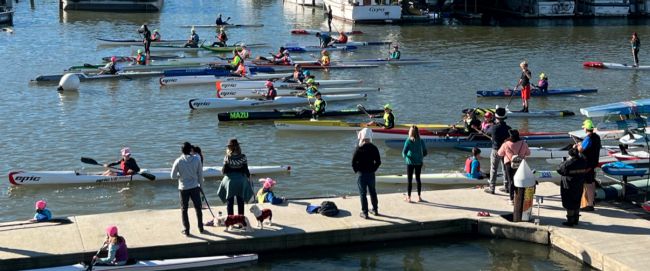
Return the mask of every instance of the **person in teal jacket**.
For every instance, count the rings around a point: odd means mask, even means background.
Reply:
[[[419,130],[416,125],[412,125],[409,131],[409,135],[405,142],[402,153],[403,158],[404,157],[407,168],[408,189],[407,190],[408,194],[404,201],[411,202],[411,195],[413,175],[415,172],[416,183],[417,181],[418,202],[422,201],[421,194],[421,181],[420,176],[424,158],[427,154],[426,146],[422,140],[420,139]]]
[[[35,208],[36,212],[34,216],[30,221],[35,222],[41,222],[48,221],[52,219],[52,214],[50,210],[46,208],[47,204],[45,200],[40,200],[35,203]]]

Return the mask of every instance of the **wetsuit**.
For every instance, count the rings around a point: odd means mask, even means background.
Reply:
[[[638,56],[639,51],[640,47],[640,40],[637,36],[637,38],[631,41],[632,51],[633,49],[633,54],[634,58],[635,66],[638,66],[639,61]]]
[[[331,36],[327,34],[323,33],[321,33],[319,38],[320,40],[320,47],[323,48],[327,48],[331,42],[332,40]]]
[[[143,35],[144,35],[144,39],[143,41],[145,49],[145,53],[148,54],[150,53],[150,45],[152,40],[151,37],[151,32],[147,29],[145,29]]]

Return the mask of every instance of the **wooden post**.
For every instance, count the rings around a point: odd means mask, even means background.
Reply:
[[[515,189],[514,200],[513,221],[514,222],[521,222],[522,216],[523,204],[525,188],[516,187]]]

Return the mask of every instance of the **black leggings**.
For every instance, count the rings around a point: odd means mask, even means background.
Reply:
[[[639,63],[638,52],[639,54],[639,49],[634,49],[633,52],[634,59],[635,63],[633,64],[637,65]]]
[[[417,184],[417,188],[418,196],[422,195],[421,194],[421,179],[420,177],[421,173],[422,165],[407,165],[407,170],[408,188],[407,193],[408,191],[408,197],[410,197],[412,188],[413,173],[415,173],[415,177]]]
[[[234,213],[234,203],[236,197],[236,199],[238,210],[238,215],[244,215],[244,199],[238,196],[235,196],[227,200],[227,214],[229,215],[233,215]]]

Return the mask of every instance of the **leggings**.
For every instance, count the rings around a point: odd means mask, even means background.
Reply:
[[[422,165],[407,165],[407,170],[408,188],[407,192],[409,197],[411,196],[413,173],[415,173],[415,177],[417,184],[417,188],[418,196],[422,195],[421,194],[421,180],[420,176],[422,167]]]
[[[238,196],[234,196],[234,197],[227,199],[227,214],[229,215],[233,215],[234,213],[234,203],[236,197],[236,199],[238,210],[238,215],[244,215],[244,202],[243,198]]]

